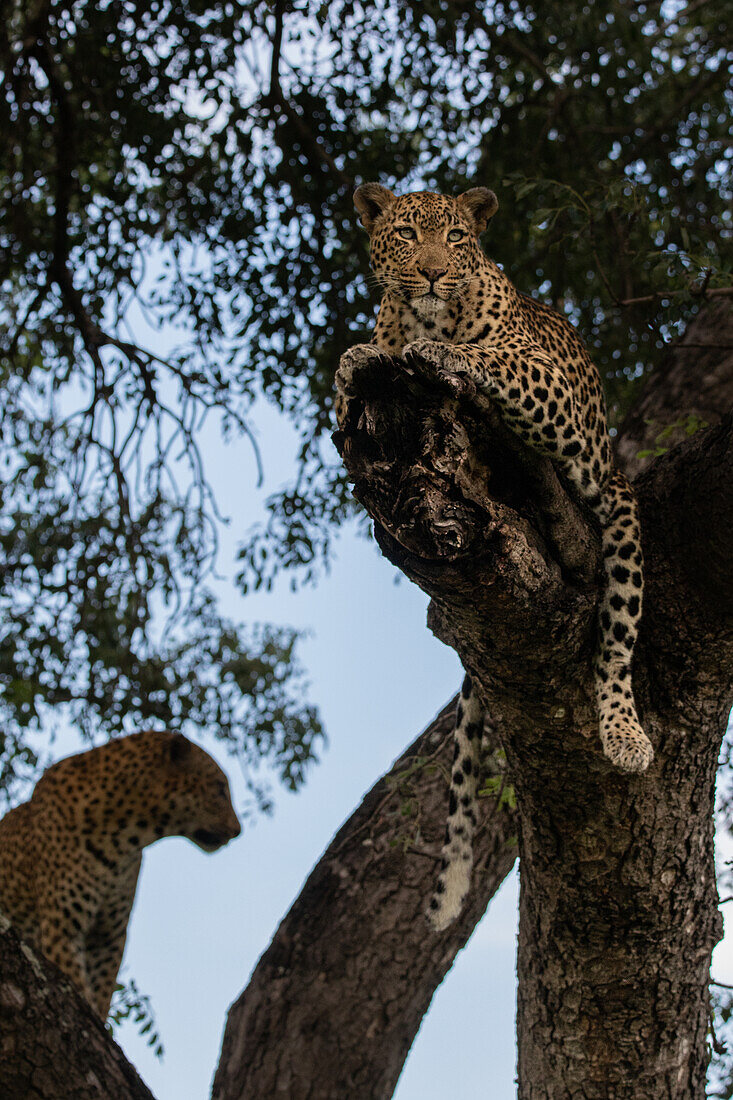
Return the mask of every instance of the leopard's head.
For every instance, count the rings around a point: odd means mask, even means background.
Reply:
[[[482,255],[478,239],[499,204],[493,191],[481,187],[473,188],[455,198],[425,191],[396,197],[388,188],[375,183],[366,183],[355,191],[354,202],[362,223],[371,237],[371,266],[382,287],[393,296],[410,303],[417,312],[426,316],[439,312],[448,302],[462,298],[480,270]]]
[[[168,731],[150,731],[123,740],[130,742],[134,738],[147,739],[146,752],[140,757],[140,766],[145,768],[145,778],[139,782],[140,800],[149,806],[149,811],[156,824],[156,836],[182,835],[207,852],[215,851],[240,834],[241,828],[232,804],[227,776],[214,759],[200,747],[179,734]]]

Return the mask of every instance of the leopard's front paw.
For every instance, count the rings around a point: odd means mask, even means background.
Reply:
[[[402,353],[403,357],[421,376],[434,380],[447,389],[455,396],[470,396],[476,393],[476,384],[466,372],[460,356],[455,353],[452,345],[426,339],[420,339],[405,346]]]
[[[355,379],[357,374],[376,366],[387,358],[374,344],[360,344],[352,347],[342,354],[335,376],[335,384],[338,392],[346,397],[353,397],[356,393]]]

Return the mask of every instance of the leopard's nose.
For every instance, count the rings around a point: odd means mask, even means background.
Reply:
[[[432,267],[428,268],[424,268],[418,267],[418,272],[432,284],[445,274],[447,269],[443,268],[436,268]]]

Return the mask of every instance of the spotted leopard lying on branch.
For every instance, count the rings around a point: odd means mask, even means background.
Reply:
[[[627,772],[643,772],[653,759],[652,745],[639,724],[631,684],[631,660],[641,614],[643,586],[642,555],[636,500],[626,477],[613,467],[601,380],[577,332],[560,313],[518,291],[497,265],[483,253],[478,239],[499,205],[493,191],[476,187],[455,198],[424,191],[398,197],[377,183],[367,183],[355,191],[354,202],[371,240],[371,266],[384,291],[371,344],[354,346],[343,355],[336,375],[337,413],[341,418],[346,401],[354,392],[354,377],[385,353],[400,357],[456,395],[479,394],[489,398],[508,427],[530,448],[550,458],[573,491],[593,510],[601,526],[605,580],[600,603],[594,673],[601,743],[608,759]],[[457,916],[469,886],[483,712],[467,676],[458,706],[447,832],[437,890],[431,902],[430,916],[435,929],[443,929]]]

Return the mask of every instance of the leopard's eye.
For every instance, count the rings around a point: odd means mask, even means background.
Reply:
[[[403,226],[398,228],[397,229],[397,233],[403,240],[413,240],[417,238],[417,234],[414,228],[407,226]]]
[[[457,229],[452,229],[447,235],[447,241],[451,243],[457,243],[463,240],[466,235],[463,230]]]

